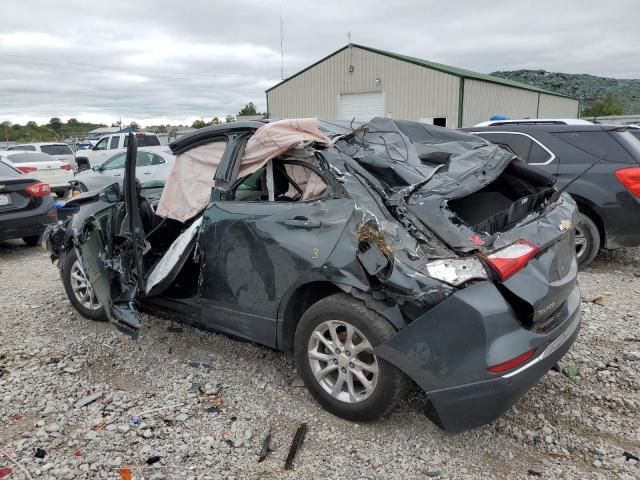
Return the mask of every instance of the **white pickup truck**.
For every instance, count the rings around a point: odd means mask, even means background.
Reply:
[[[78,171],[90,169],[96,165],[100,165],[106,160],[120,151],[126,151],[129,133],[116,133],[101,137],[92,149],[84,149],[76,151],[76,162]],[[143,132],[135,132],[138,143],[138,147],[144,147],[161,146],[160,142],[156,134]]]

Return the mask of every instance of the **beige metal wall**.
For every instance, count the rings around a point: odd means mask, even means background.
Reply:
[[[268,107],[271,118],[304,117],[339,118],[339,98],[341,94],[372,92],[384,91],[386,116],[394,118],[415,120],[432,117],[447,117],[447,126],[457,127],[458,119],[459,77],[394,59],[386,56],[353,47],[352,49],[345,49],[267,93]],[[349,74],[349,64],[354,66],[354,72]]]
[[[578,100],[544,94],[540,94],[539,114],[538,118],[577,118],[579,113],[579,104]]]
[[[492,115],[499,114],[504,114],[511,118],[537,118],[538,93],[530,91],[477,80],[465,79],[464,88],[464,100],[463,127],[469,127],[481,122],[489,120]]]

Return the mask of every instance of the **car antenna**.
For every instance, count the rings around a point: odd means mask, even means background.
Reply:
[[[553,194],[550,198],[549,203],[552,203],[558,200],[558,199],[563,192],[566,191],[569,186],[594,167],[601,161],[605,159],[608,153],[606,153],[599,158],[585,169],[575,176],[568,182]],[[583,150],[578,147],[578,149]]]

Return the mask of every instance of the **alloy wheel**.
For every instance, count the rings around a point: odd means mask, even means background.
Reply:
[[[587,240],[584,232],[579,226],[575,226],[575,245],[576,255],[578,259],[582,258],[586,251],[587,247]]]
[[[308,344],[308,357],[312,372],[319,385],[334,398],[346,403],[356,403],[364,401],[372,395],[376,388],[379,377],[379,367],[377,358],[373,353],[373,347],[364,335],[352,325],[346,322],[337,320],[329,320],[318,325],[313,331]]]
[[[95,295],[94,289],[85,272],[80,261],[76,259],[72,266],[70,274],[71,287],[74,294],[79,303],[84,307],[90,310],[98,310],[101,308],[101,304]]]

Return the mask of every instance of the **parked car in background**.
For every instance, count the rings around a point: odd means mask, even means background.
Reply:
[[[74,179],[74,175],[71,166],[67,163],[56,159],[56,158],[44,153],[25,151],[11,151],[0,154],[4,156],[5,160],[21,172],[32,175],[49,185],[51,191],[61,198],[67,195],[70,190],[71,186],[69,182]]]
[[[115,133],[100,138],[94,146],[90,148],[80,150],[76,152],[76,162],[78,166],[78,171],[91,169],[95,165],[101,165],[108,159],[116,153],[124,152],[128,144],[128,133]],[[136,132],[135,134],[139,147],[149,147],[160,146],[161,144],[156,134],[144,132]]]
[[[69,145],[65,143],[45,142],[40,142],[38,143],[18,144],[7,148],[7,151],[39,152],[44,153],[53,157],[57,160],[67,163],[75,170],[76,170],[75,154]]]
[[[83,192],[101,189],[113,183],[118,183],[122,186],[126,152],[121,152],[113,155],[102,164],[94,165],[92,169],[79,172],[74,180],[74,184]],[[150,148],[142,148],[137,151],[136,166],[136,176],[142,184],[154,181],[165,181],[170,173],[175,157],[167,147],[154,147]]]
[[[640,246],[640,141],[627,127],[611,125],[551,125],[506,125],[481,128],[475,127],[463,129],[512,151],[528,163],[556,177],[560,188],[567,185],[567,190],[577,202],[580,212],[576,230],[576,251],[579,264],[584,267],[593,260],[600,248],[613,249],[624,246]]]
[[[569,350],[580,328],[580,299],[574,243],[575,201],[553,187],[554,179],[530,167],[512,153],[459,131],[406,121],[375,117],[366,124],[297,119],[269,123],[237,122],[200,129],[171,143],[177,159],[154,212],[135,178],[135,140],[131,140],[122,189],[116,183],[94,194],[88,192],[66,203],[79,209],[67,222],[49,228],[43,237],[52,255],[58,258],[64,287],[72,306],[86,318],[112,321],[128,333],[138,334],[143,320],[137,309],[161,313],[281,350],[292,350],[305,385],[324,409],[352,421],[372,420],[393,410],[414,380],[427,394],[429,417],[445,430],[456,432],[492,421],[512,405]]]
[[[40,236],[47,226],[57,221],[56,207],[47,184],[35,179],[31,174],[24,174],[4,159],[0,158],[0,241],[20,238],[31,247],[38,244]]]
[[[510,119],[490,120],[476,124],[475,127],[495,126],[514,125],[593,125],[592,122],[582,119],[549,119],[527,118],[525,119]]]

